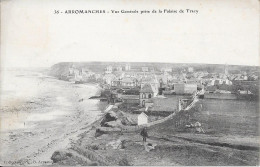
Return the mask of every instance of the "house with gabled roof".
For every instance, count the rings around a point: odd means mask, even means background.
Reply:
[[[123,69],[123,67],[119,65],[119,66],[116,67],[117,72],[118,71],[122,71]]]
[[[148,123],[148,117],[143,111],[142,113],[138,115],[138,125],[143,125]]]
[[[159,81],[157,80],[156,76],[152,75],[154,76],[145,77],[141,78],[140,83],[141,88],[146,84],[150,84],[157,89],[158,89],[159,85]]]
[[[158,92],[158,89],[155,87],[148,83],[144,85],[143,85],[140,91],[140,106],[144,107],[146,102],[153,97],[157,96]]]
[[[113,67],[110,65],[105,68],[105,73],[108,74],[112,73],[113,71]]]
[[[116,79],[116,76],[113,74],[105,74],[103,78],[104,83],[110,85],[111,87],[112,81]]]
[[[149,68],[147,67],[142,67],[142,72],[148,72],[149,70]]]
[[[122,78],[121,83],[122,86],[125,87],[136,87],[137,85],[137,79],[136,78],[128,77],[124,77],[126,78]]]
[[[126,64],[125,67],[125,71],[130,71],[131,69],[131,65],[130,64]]]

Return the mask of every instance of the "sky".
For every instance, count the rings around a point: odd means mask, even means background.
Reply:
[[[59,0],[27,0],[19,1],[12,0],[1,1],[1,67],[48,67],[59,62],[101,61],[122,62],[154,62],[189,63],[224,64],[247,65],[259,66],[259,0],[229,0],[225,1],[213,0],[194,1],[190,0],[185,1],[169,0],[153,0],[149,1],[125,0],[121,1],[117,0],[108,1],[102,0],[97,1],[91,0],[84,1],[80,0],[75,1],[71,0],[57,1]],[[144,14],[129,14],[121,13],[112,15],[111,10],[154,10],[162,10],[166,9],[175,10],[187,9],[198,10],[197,14],[192,13]],[[87,9],[100,10],[105,10],[109,12],[104,14],[54,14],[54,10],[64,11],[67,10],[89,10]]]

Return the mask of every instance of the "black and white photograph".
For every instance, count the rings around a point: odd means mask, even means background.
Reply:
[[[0,87],[0,166],[260,166],[259,121],[259,78],[260,74],[259,61],[259,10],[259,0],[194,0],[153,0],[149,1],[127,0],[96,1],[92,0],[66,0],[62,1],[54,0],[1,0]]]

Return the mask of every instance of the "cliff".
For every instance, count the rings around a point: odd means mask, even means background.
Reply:
[[[49,75],[56,77],[60,77],[59,76],[67,74],[69,71],[69,67],[74,63],[62,62],[57,64],[56,64],[52,66],[51,67],[50,72],[49,70]]]

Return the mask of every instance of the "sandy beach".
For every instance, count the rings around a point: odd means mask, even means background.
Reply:
[[[98,100],[90,99],[88,98],[95,95],[99,92],[99,87],[93,84],[83,85],[76,85],[73,83],[58,80],[54,78],[35,73],[28,72],[21,74],[14,70],[8,77],[4,77],[3,86],[1,90],[4,96],[1,96],[1,127],[0,138],[1,142],[0,149],[0,165],[50,165],[52,162],[50,158],[55,150],[68,148],[73,141],[77,140],[78,135],[86,131],[90,124],[101,117],[102,104],[100,104]]]

